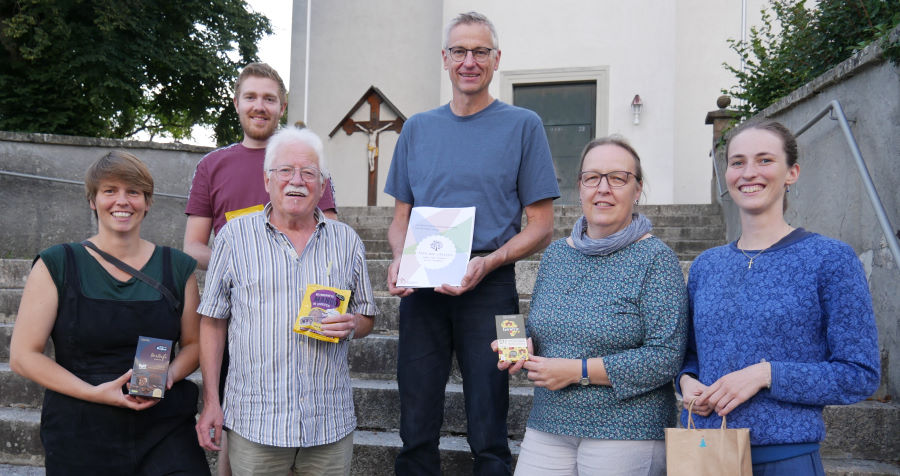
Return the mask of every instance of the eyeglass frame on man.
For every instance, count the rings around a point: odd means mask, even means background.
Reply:
[[[579,183],[586,188],[596,188],[600,186],[604,177],[606,178],[608,186],[611,188],[622,188],[628,184],[628,178],[631,176],[637,177],[634,173],[627,171],[613,171],[606,173],[601,173],[593,171],[584,171],[579,174]],[[596,184],[590,185],[585,178],[585,174],[594,174],[597,178]],[[613,181],[617,181],[622,180],[622,184],[613,184]],[[618,174],[625,174],[623,180],[621,177],[617,177]],[[611,176],[613,180],[610,180]]]
[[[496,49],[487,47],[478,47],[471,49],[459,46],[455,46],[446,48],[448,56],[452,61],[459,63],[465,61],[471,51],[474,62],[481,64],[488,61],[492,54]],[[455,58],[454,49],[458,53],[464,50],[464,54],[459,59]],[[479,52],[484,54],[483,58],[479,59]]]
[[[280,180],[285,182],[289,181],[299,172],[301,180],[307,183],[311,183],[322,177],[322,171],[314,167],[305,167],[283,166],[276,168],[268,169],[268,172],[275,172],[275,176]],[[309,172],[310,176],[304,176],[305,172]],[[286,175],[288,170],[290,170],[290,175]]]

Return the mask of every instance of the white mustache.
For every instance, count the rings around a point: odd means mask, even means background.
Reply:
[[[284,193],[286,194],[294,192],[299,193],[307,197],[310,193],[309,190],[306,186],[297,186],[287,185],[284,189]]]

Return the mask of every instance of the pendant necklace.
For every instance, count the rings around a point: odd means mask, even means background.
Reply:
[[[758,257],[765,251],[769,249],[771,245],[770,246],[760,251],[753,256],[752,257],[747,254],[743,249],[738,248],[741,253],[747,258],[749,259],[748,269],[752,268],[753,261]]]
[[[748,257],[749,261],[747,269],[752,269],[753,262],[757,258],[763,253],[772,247],[779,243],[787,236],[791,234],[795,230],[792,227],[789,232],[773,243],[765,248],[761,250],[752,256],[749,255],[735,243],[737,248],[747,259]]]

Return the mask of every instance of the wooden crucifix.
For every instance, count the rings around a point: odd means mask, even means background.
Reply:
[[[358,132],[365,132],[368,136],[366,155],[367,159],[368,179],[368,189],[367,202],[368,206],[376,206],[376,200],[378,183],[377,178],[379,150],[379,135],[383,132],[389,131],[400,132],[406,118],[383,94],[377,87],[371,86],[330,133],[328,137],[332,137],[341,129],[348,135]],[[369,121],[356,121],[351,118],[365,102],[369,104]],[[381,120],[381,108],[382,104],[397,116],[392,120]]]

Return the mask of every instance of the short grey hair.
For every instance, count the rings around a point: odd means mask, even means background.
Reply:
[[[300,143],[304,144],[312,148],[318,158],[319,168],[322,174],[320,178],[320,183],[324,183],[326,177],[330,176],[327,167],[327,163],[323,148],[323,143],[318,135],[308,128],[301,129],[296,127],[288,126],[277,131],[269,140],[265,152],[264,169],[264,173],[268,172],[280,148],[286,145]]]
[[[487,27],[490,32],[492,40],[492,48],[495,50],[499,49],[499,45],[498,36],[495,28],[492,22],[484,15],[473,11],[462,13],[453,18],[445,27],[444,34],[443,49],[449,48],[449,36],[452,29],[459,25],[466,24],[481,24]]]

